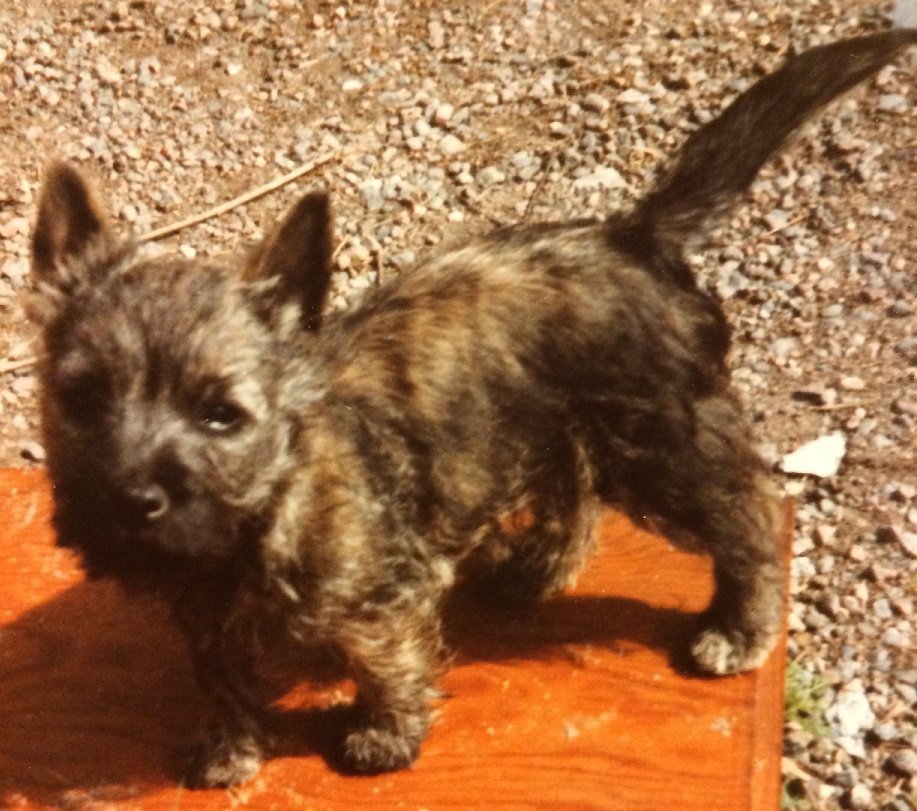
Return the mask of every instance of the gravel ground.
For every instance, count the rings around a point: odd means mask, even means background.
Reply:
[[[851,0],[677,2],[600,0],[432,3],[421,0],[329,3],[286,0],[80,2],[36,0],[0,5],[0,86],[6,103],[0,130],[0,465],[41,464],[31,360],[35,351],[18,296],[26,284],[28,236],[41,169],[51,156],[67,157],[94,173],[109,194],[112,215],[140,234],[210,207],[329,152],[335,158],[308,179],[166,240],[166,249],[209,254],[235,249],[251,240],[313,182],[333,189],[339,236],[333,305],[344,307],[366,288],[410,265],[436,245],[504,222],[597,215],[627,204],[650,185],[658,162],[757,76],[780,63],[786,52],[886,26],[889,7]],[[917,801],[917,666],[913,646],[917,548],[915,262],[917,162],[914,55],[827,110],[760,178],[746,204],[693,260],[702,283],[720,294],[735,328],[734,377],[755,418],[763,452],[778,468],[784,455],[819,437],[829,457],[843,455],[839,470],[780,475],[787,492],[797,500],[791,617],[789,701],[784,767],[788,807],[913,810]]]

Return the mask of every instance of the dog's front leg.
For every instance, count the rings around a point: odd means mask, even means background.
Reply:
[[[196,607],[177,610],[178,619],[187,636],[194,670],[202,693],[214,703],[215,713],[213,720],[194,748],[186,778],[191,787],[231,786],[244,781],[255,775],[261,766],[266,738],[263,729],[266,704],[262,696],[254,670],[253,646],[226,617],[223,612],[201,610],[199,602]]]
[[[360,725],[348,734],[344,742],[344,766],[350,771],[367,774],[404,768],[415,760],[430,723],[429,702],[435,694],[434,682],[442,664],[443,650],[437,612],[423,609],[423,600],[407,610],[402,606],[396,611],[382,609],[373,622],[350,623],[342,641],[358,686],[357,703]]]

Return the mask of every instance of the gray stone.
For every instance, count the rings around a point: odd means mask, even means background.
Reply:
[[[864,690],[862,683],[857,679],[841,688],[827,712],[828,719],[834,723],[841,736],[854,736],[867,729],[871,728],[875,721],[875,716]]]
[[[917,752],[912,749],[901,749],[895,751],[890,754],[886,762],[889,768],[895,772],[910,777],[917,775]]]
[[[902,531],[899,535],[899,541],[904,550],[913,557],[917,558],[917,533],[908,531]]]
[[[879,97],[876,105],[879,110],[895,114],[904,114],[908,112],[910,108],[906,98],[900,94],[895,93],[893,94],[884,94]]]
[[[781,209],[774,209],[765,215],[765,221],[770,228],[775,231],[784,228],[790,219],[790,215],[788,212]]]
[[[478,172],[477,178],[483,185],[494,185],[504,182],[506,178],[505,174],[495,166],[486,166]]]
[[[863,783],[858,783],[850,789],[848,794],[849,802],[852,808],[857,809],[864,809],[864,811],[872,811],[873,807],[873,795],[871,790]]]
[[[643,105],[648,103],[650,99],[648,95],[634,88],[630,88],[620,93],[617,97],[617,101],[622,104],[628,105],[632,104],[637,105]]]
[[[897,648],[905,649],[910,645],[910,635],[904,633],[899,629],[895,627],[889,627],[882,634],[881,639],[884,644]]]
[[[587,110],[600,113],[605,113],[610,109],[611,103],[607,98],[600,94],[596,93],[589,93],[582,101],[582,107]]]
[[[573,182],[573,187],[578,190],[583,191],[588,191],[598,189],[613,189],[626,187],[626,182],[619,172],[614,167],[601,167],[579,178]]]

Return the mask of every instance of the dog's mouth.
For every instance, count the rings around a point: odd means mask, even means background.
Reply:
[[[125,498],[115,490],[97,487],[91,492],[81,487],[73,489],[57,484],[55,488],[55,510],[54,521],[58,545],[77,551],[88,575],[93,578],[112,575],[128,581],[153,581],[174,576],[184,571],[219,568],[238,558],[248,544],[244,524],[232,510],[201,497],[191,498],[164,506],[152,499],[145,508],[138,510],[136,498]]]

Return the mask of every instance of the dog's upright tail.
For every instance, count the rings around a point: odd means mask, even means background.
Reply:
[[[814,111],[873,74],[908,46],[917,43],[917,28],[903,28],[817,47],[789,59],[779,70],[765,77],[737,98],[720,116],[690,135],[676,163],[630,214],[613,226],[613,237],[620,247],[639,254],[660,272],[686,287],[694,283],[682,257],[682,247],[693,237],[702,233],[708,220],[726,211],[751,183],[763,164]]]

